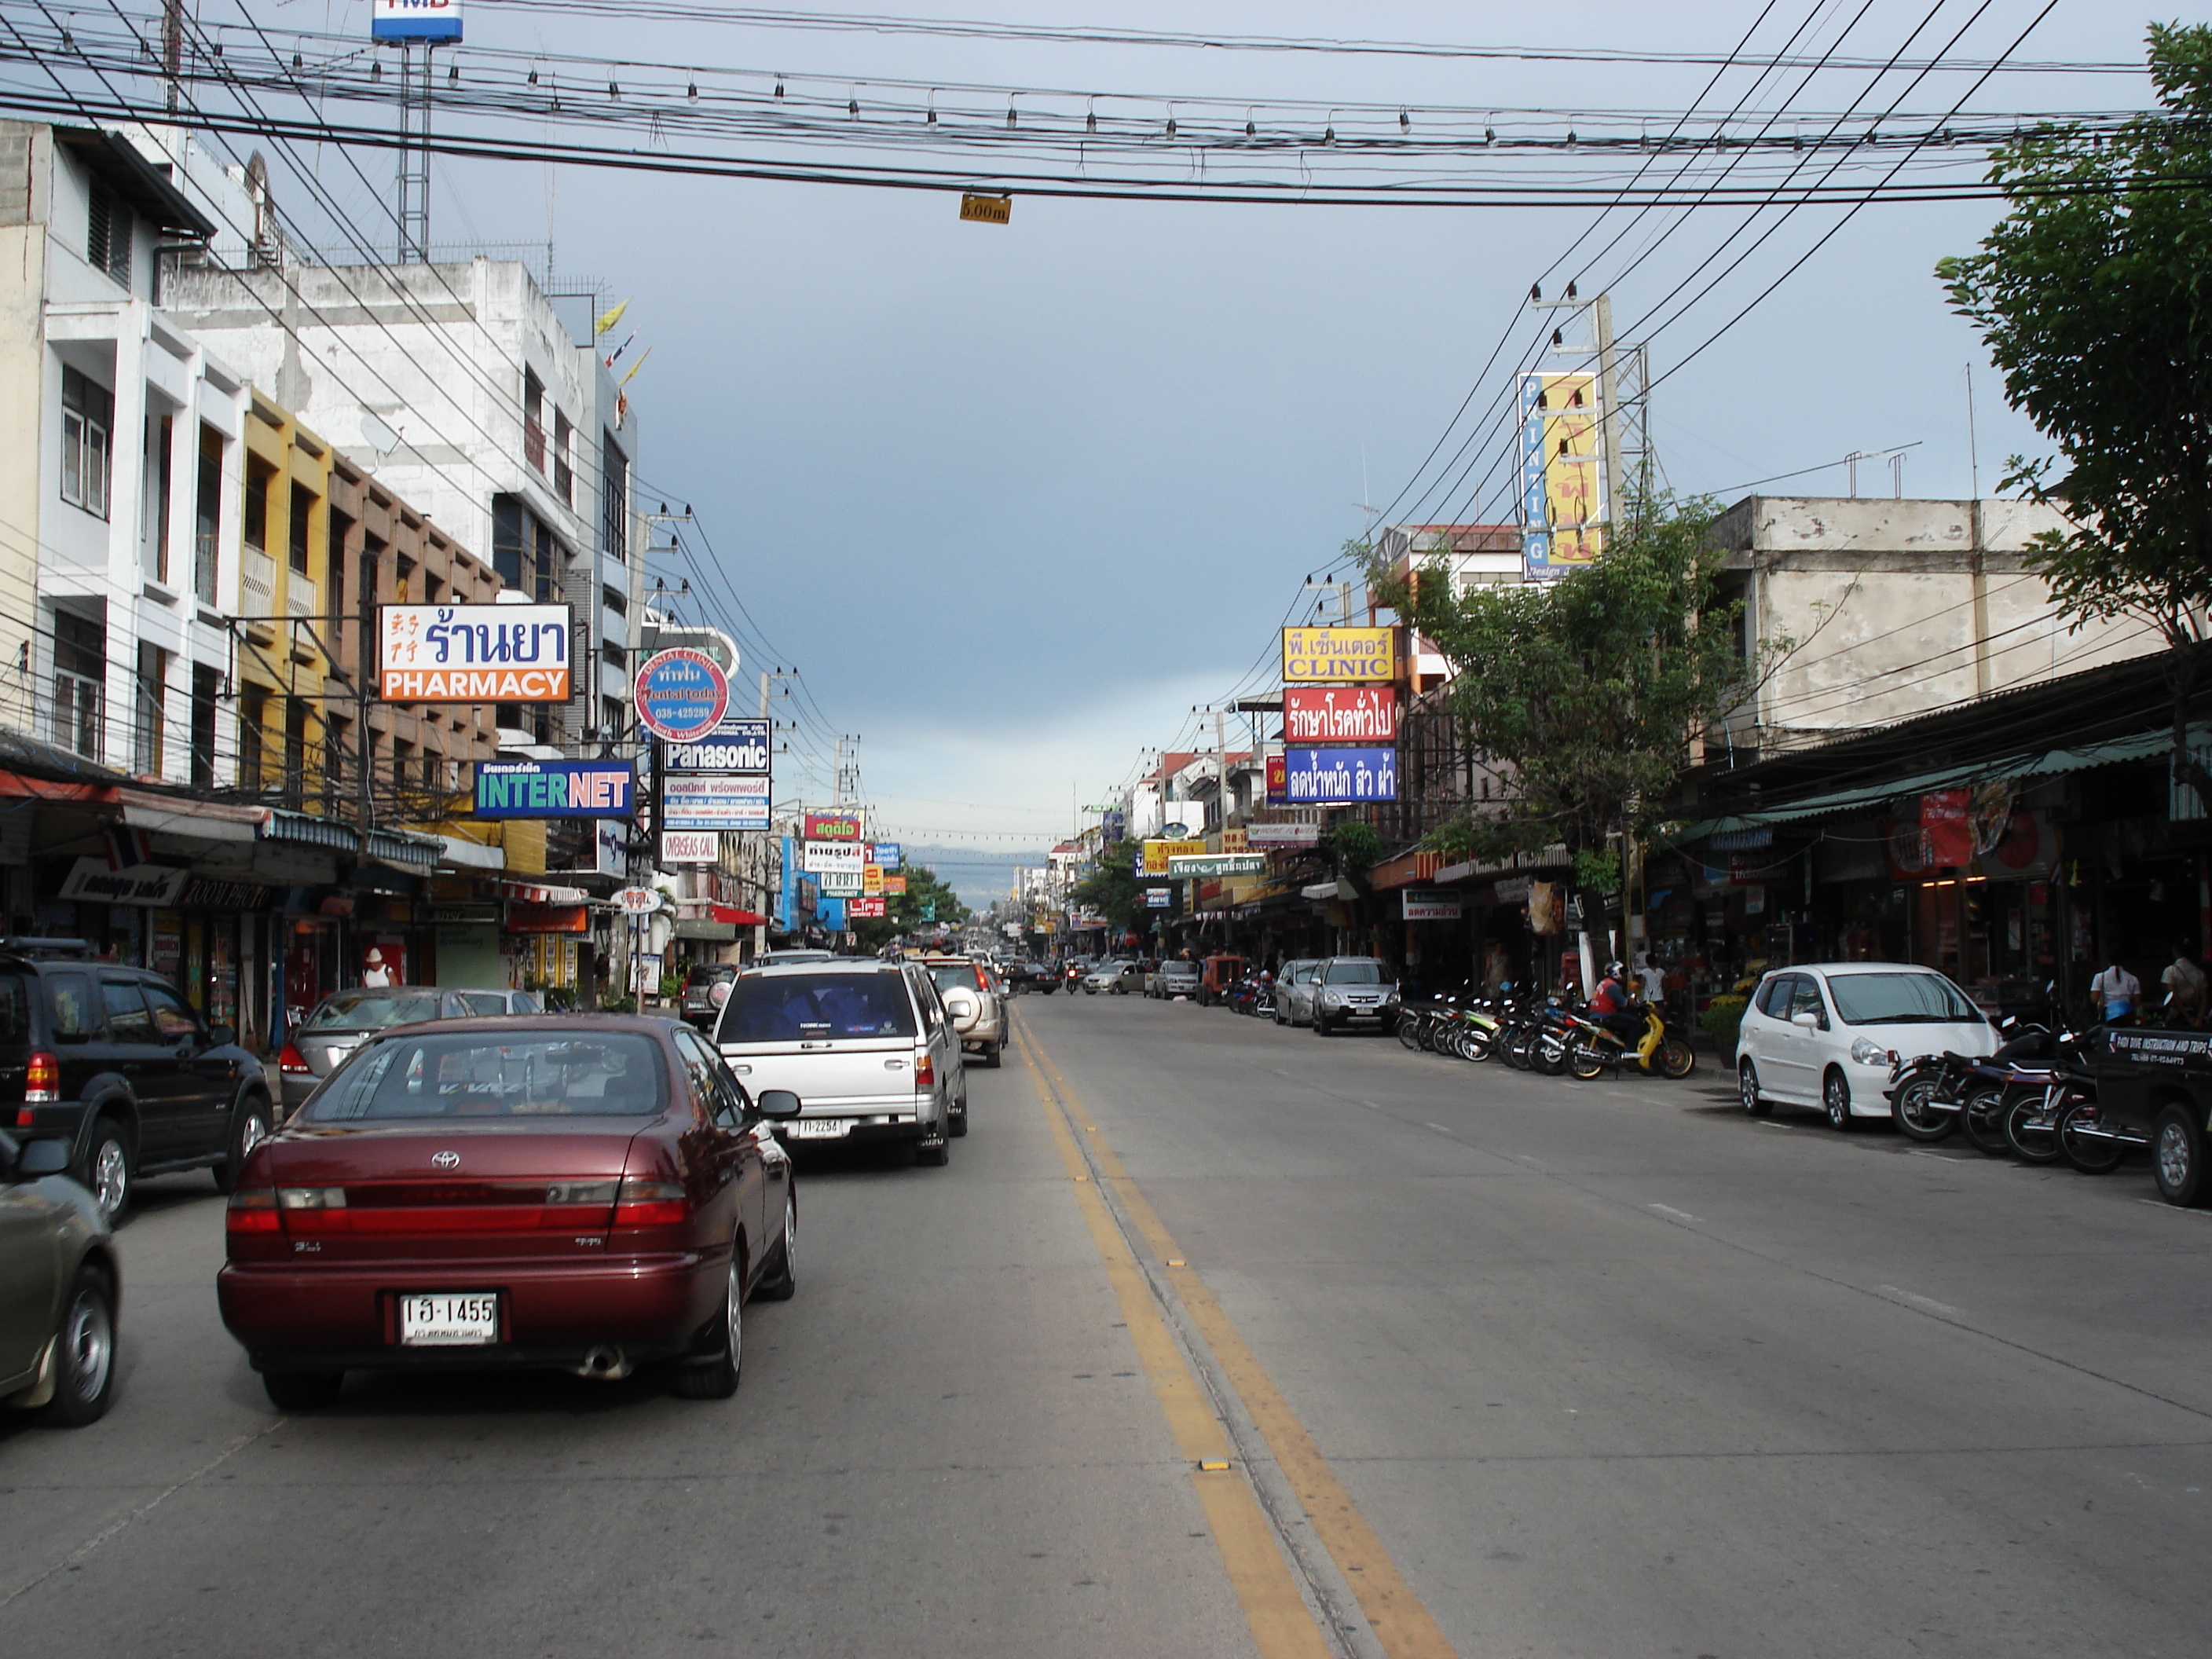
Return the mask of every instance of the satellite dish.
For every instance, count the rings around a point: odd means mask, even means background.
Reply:
[[[380,417],[372,412],[364,411],[362,422],[362,434],[365,441],[377,452],[380,460],[388,456],[398,447],[402,441],[399,434]]]

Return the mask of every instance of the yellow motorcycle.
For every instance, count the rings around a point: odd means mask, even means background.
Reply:
[[[1694,1068],[1694,1054],[1686,1040],[1669,1031],[1656,1006],[1647,1002],[1639,1005],[1646,1024],[1632,1051],[1626,1037],[1587,1015],[1577,1016],[1574,1043],[1570,1052],[1569,1065],[1573,1076],[1583,1080],[1592,1080],[1610,1066],[1616,1075],[1632,1055],[1640,1071],[1675,1079],[1687,1077]]]

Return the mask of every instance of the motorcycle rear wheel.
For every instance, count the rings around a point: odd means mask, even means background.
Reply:
[[[1420,1034],[1421,1017],[1417,1013],[1408,1012],[1401,1015],[1396,1029],[1396,1034],[1401,1044],[1408,1049],[1417,1051],[1423,1046]]]
[[[1480,1027],[1471,1027],[1459,1033],[1459,1044],[1462,1057],[1473,1063],[1480,1063],[1492,1058],[1496,1052],[1493,1033]]]
[[[2004,1132],[2005,1110],[2002,1089],[1994,1084],[1967,1091],[1957,1116],[1965,1138],[1985,1156],[2005,1157],[2012,1151]]]
[[[1605,1060],[1593,1046],[1586,1042],[1579,1042],[1573,1048],[1569,1059],[1570,1069],[1577,1079],[1587,1081],[1595,1079],[1601,1075],[1605,1067]]]
[[[2003,1121],[2006,1139],[2014,1154],[2026,1163],[2039,1164],[2057,1162],[2063,1153],[2056,1132],[2056,1120],[2045,1118],[2045,1102],[2041,1095],[2029,1095],[2014,1103],[2006,1113]]]
[[[2097,1102],[2091,1098],[2074,1101],[2061,1110],[2054,1136],[2066,1161],[2080,1172],[2094,1175],[2112,1172],[2124,1161],[2130,1147],[2120,1140],[2090,1137],[2076,1132],[2083,1128],[2105,1129],[2109,1127],[2101,1116]]]
[[[1937,1093],[1938,1079],[1932,1074],[1922,1074],[1900,1085],[1892,1102],[1893,1120],[1901,1133],[1923,1144],[1934,1144],[1948,1137],[1957,1128],[1961,1112],[1946,1109],[1929,1109],[1928,1102]]]
[[[1539,1039],[1531,1049],[1531,1067],[1545,1075],[1557,1077],[1566,1070],[1569,1060],[1569,1045],[1563,1038],[1551,1033]]]

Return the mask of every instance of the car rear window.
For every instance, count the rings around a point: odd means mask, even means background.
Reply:
[[[1842,973],[1829,977],[1828,988],[1841,1018],[1846,1024],[1983,1024],[1983,1014],[1948,981],[1933,973]]]
[[[930,972],[939,990],[956,988],[983,989],[976,970],[972,964],[956,963],[931,965]]]
[[[0,975],[0,1044],[18,1044],[30,1042],[33,1037],[27,988],[23,979],[15,975]]]
[[[439,1018],[439,998],[434,992],[399,995],[372,990],[334,994],[324,1001],[302,1025],[301,1030],[375,1030],[404,1024],[425,1022]],[[504,1012],[503,1007],[483,1012]]]
[[[742,977],[733,982],[716,1036],[724,1043],[801,1039],[912,1036],[916,1030],[912,1006],[901,974],[786,974]]]
[[[593,1115],[645,1116],[662,1110],[669,1098],[655,1042],[642,1034],[618,1032],[477,1036],[461,1033],[391,1037],[359,1049],[303,1112],[313,1122],[398,1119]]]

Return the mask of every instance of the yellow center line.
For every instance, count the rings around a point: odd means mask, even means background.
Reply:
[[[1158,1261],[1175,1269],[1170,1280],[1191,1322],[1291,1485],[1319,1536],[1358,1601],[1376,1638],[1390,1659],[1455,1659],[1455,1650],[1328,1464],[1310,1432],[1287,1402],[1128,1174],[1103,1131],[1096,1131],[1087,1143],[1098,1167],[1135,1230]],[[1061,1115],[1065,1112],[1089,1113],[1023,1018],[1020,1023],[1027,1057],[1051,1079],[1062,1103],[1055,1107],[1040,1082],[1039,1093],[1069,1150],[1076,1144]],[[1095,1188],[1084,1189],[1097,1202]]]
[[[1231,1441],[1169,1329],[1133,1255],[1087,1172],[1070,1126],[1050,1097],[1042,1072],[1032,1062],[1029,1073],[1141,1364],[1155,1391],[1178,1453],[1192,1465],[1190,1480],[1261,1659],[1331,1659],[1331,1651],[1303,1596],[1249,1481],[1233,1468]],[[1035,1056],[1033,1040],[1021,1049],[1026,1059]]]

